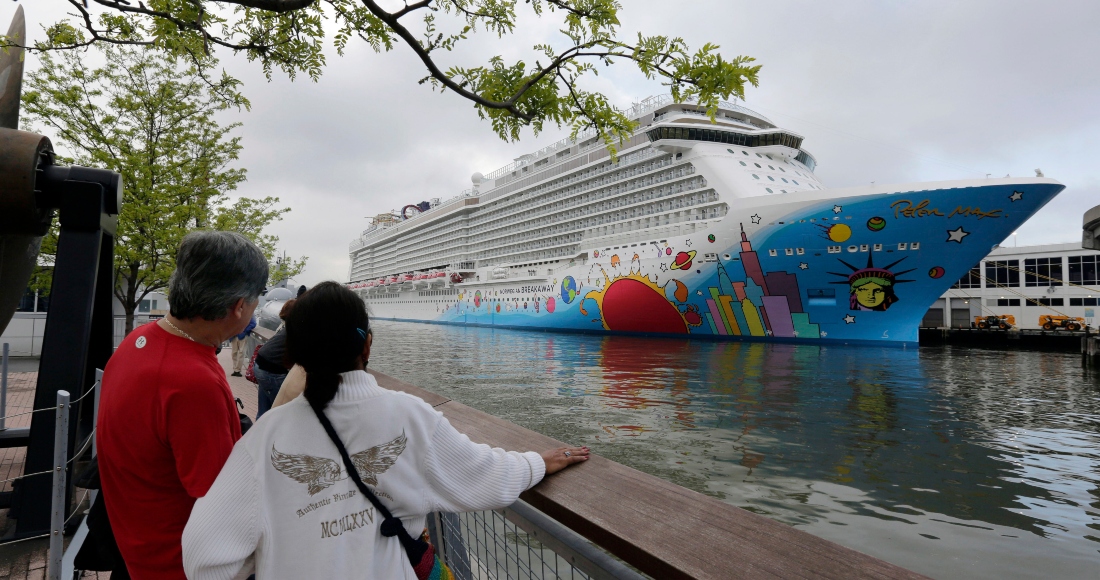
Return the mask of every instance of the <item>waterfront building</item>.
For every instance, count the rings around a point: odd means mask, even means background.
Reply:
[[[1017,329],[1040,329],[1040,316],[1064,316],[1083,319],[1085,324],[1095,327],[1100,303],[1100,251],[1082,248],[1080,243],[1067,243],[1016,247],[997,247],[968,271],[932,305],[922,320],[922,327],[971,328],[980,316],[1014,317]]]
[[[399,211],[380,214],[349,246],[349,283],[378,318],[499,327],[759,340],[916,342],[918,328],[929,307],[958,277],[1065,187],[1049,178],[997,178],[830,189],[815,175],[817,161],[803,146],[802,136],[737,103],[722,103],[712,119],[701,106],[650,97],[626,111],[639,125],[613,159],[597,136],[587,132],[522,156],[494,172],[472,175],[472,188],[445,202],[412,200]]]

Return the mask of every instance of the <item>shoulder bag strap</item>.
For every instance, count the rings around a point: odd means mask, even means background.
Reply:
[[[345,447],[341,441],[333,426],[323,411],[313,408],[314,412],[331,440],[337,448],[343,462],[346,471],[361,493],[367,497],[383,518],[381,526],[382,536],[391,537],[396,535],[404,548],[411,563],[414,567],[420,563],[424,553],[428,550],[429,546],[426,542],[412,538],[404,527],[400,519],[396,518],[377,498],[362,481]]]

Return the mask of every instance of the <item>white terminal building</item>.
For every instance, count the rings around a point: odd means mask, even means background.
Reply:
[[[1017,329],[1040,329],[1039,316],[1049,315],[1082,318],[1086,324],[1095,327],[1098,322],[1096,315],[1100,301],[1100,251],[1081,248],[1080,242],[1016,247],[997,247],[938,299],[923,318],[922,327],[971,328],[978,316],[1014,316]]]

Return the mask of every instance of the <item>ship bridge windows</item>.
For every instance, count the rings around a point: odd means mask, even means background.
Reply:
[[[746,147],[758,147],[779,145],[797,149],[801,146],[802,138],[786,133],[779,132],[749,135],[725,130],[666,126],[652,129],[646,133],[651,142],[663,139],[675,139],[714,142],[730,144]]]

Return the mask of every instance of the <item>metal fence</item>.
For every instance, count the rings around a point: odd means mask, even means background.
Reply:
[[[573,580],[640,579],[645,577],[576,533],[522,501],[501,510],[461,513],[440,513],[429,519],[429,531],[442,559],[449,565],[457,580]]]
[[[10,356],[15,357],[39,357],[41,353],[46,322],[46,313],[16,313],[0,337],[0,342],[10,343]],[[113,345],[116,349],[125,337],[125,317],[120,315],[113,318]],[[134,329],[161,316],[140,315],[134,315]]]

